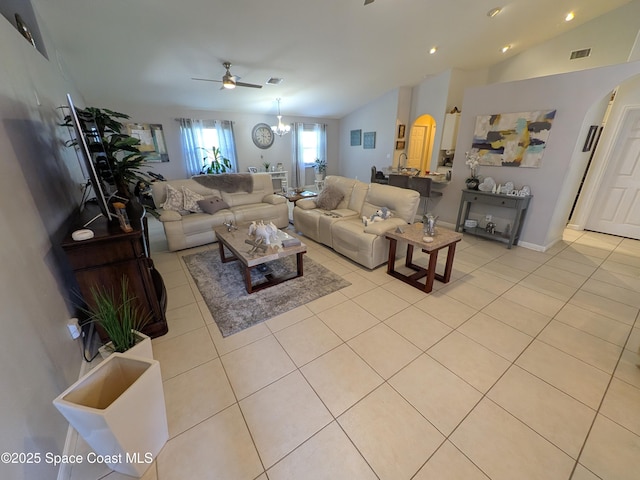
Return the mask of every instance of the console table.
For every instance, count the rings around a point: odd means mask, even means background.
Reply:
[[[102,216],[96,219],[87,227],[94,232],[94,238],[80,241],[72,240],[71,233],[80,228],[97,213],[94,208],[87,208],[72,220],[69,230],[61,244],[76,278],[82,298],[88,303],[92,298],[91,287],[113,288],[118,293],[123,275],[128,277],[130,291],[140,309],[142,314],[149,314],[151,319],[142,332],[151,337],[157,337],[167,333],[168,329],[165,313],[167,304],[167,294],[162,277],[154,267],[153,261],[148,256],[148,244],[145,218],[136,226],[132,220],[133,231],[127,233],[122,231],[117,223],[109,222]],[[105,340],[103,332],[100,337]]]
[[[524,196],[515,196],[463,189],[456,224],[456,232],[461,231],[486,238],[506,243],[509,249],[518,243],[525,217],[532,195]],[[471,207],[475,203],[496,206],[515,210],[514,221],[509,236],[505,237],[502,232],[497,232],[491,233],[482,228],[477,227],[473,228],[468,228],[464,226],[465,222],[468,218]]]

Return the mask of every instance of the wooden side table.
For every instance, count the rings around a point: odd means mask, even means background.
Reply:
[[[460,233],[437,227],[433,242],[428,243],[421,240],[425,236],[422,223],[416,223],[405,227],[403,233],[392,231],[386,232],[386,237],[390,242],[387,266],[387,273],[396,278],[427,293],[432,291],[435,278],[444,283],[448,283],[451,277],[456,245],[464,236]],[[407,243],[407,250],[405,262],[405,266],[417,272],[408,276],[395,270],[395,260],[398,241],[403,241]],[[413,263],[413,256],[414,246],[429,254],[429,263],[426,269]],[[436,273],[436,269],[438,252],[444,248],[448,248],[444,274]],[[417,281],[426,277],[425,283]]]
[[[297,201],[306,198],[310,198],[317,197],[318,194],[314,192],[308,191],[302,191],[304,192],[288,194],[284,195],[287,200],[291,202],[295,205]]]

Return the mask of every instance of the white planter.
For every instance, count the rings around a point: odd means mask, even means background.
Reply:
[[[142,357],[144,358],[153,359],[153,355],[151,338],[140,332],[133,330],[134,334],[136,337],[136,344],[131,348],[122,354],[130,356]],[[98,351],[104,360],[114,353],[112,342],[109,342],[99,348]]]
[[[315,179],[316,181],[320,181],[324,180],[324,173],[320,173],[316,172],[315,175]]]
[[[98,455],[102,455],[110,468],[122,474],[141,477],[149,467],[168,439],[168,429],[162,381],[159,361],[114,353],[81,378],[53,401],[55,406]]]

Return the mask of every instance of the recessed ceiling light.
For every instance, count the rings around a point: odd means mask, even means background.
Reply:
[[[565,21],[568,22],[574,19],[575,17],[575,15],[573,11],[567,14],[565,18]]]
[[[429,54],[435,54],[437,50],[437,48],[438,47],[434,46],[429,50]]]
[[[506,53],[507,51],[511,49],[511,45],[507,45],[503,47],[502,47],[501,51],[502,53]]]
[[[502,8],[500,7],[495,7],[493,8],[487,12],[487,16],[491,18],[495,17],[496,16],[501,12]]]

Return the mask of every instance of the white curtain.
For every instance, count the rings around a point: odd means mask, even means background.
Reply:
[[[232,166],[231,171],[236,172],[238,171],[237,164],[237,153],[233,128],[233,122],[226,120],[216,122],[216,129],[218,136],[219,144],[218,148],[220,149],[222,155],[230,161]]]
[[[292,154],[294,161],[294,170],[292,178],[294,187],[298,187],[303,188],[306,184],[306,169],[312,168],[316,158],[327,160],[327,154],[326,129],[326,124],[313,124],[295,123],[293,128],[292,147]],[[302,134],[311,132],[315,133],[310,137]],[[305,142],[305,137],[308,142]]]
[[[293,187],[298,188],[303,188],[305,185],[305,173],[304,152],[302,138],[302,134],[304,130],[304,123],[294,123],[294,127],[292,133],[292,155],[294,162],[292,179]]]
[[[231,171],[237,173],[237,154],[232,122],[225,120],[220,121],[179,118],[180,132],[183,154],[185,160],[187,176],[199,174],[202,170],[205,163],[206,151],[210,151],[211,147],[215,146],[219,148],[222,155],[230,160],[232,166]],[[215,129],[218,145],[210,145],[211,140],[215,142],[215,138],[210,135],[213,129]]]
[[[185,160],[187,177],[200,173],[204,163],[204,156],[199,148],[203,147],[204,143],[203,134],[204,125],[202,120],[180,118],[178,121],[180,125],[180,132],[183,154]]]

